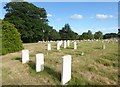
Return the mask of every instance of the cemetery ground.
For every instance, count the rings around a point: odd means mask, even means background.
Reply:
[[[70,43],[70,47],[67,47],[65,50],[63,47],[59,50],[60,51],[56,50],[56,46],[57,42],[51,42],[51,46],[52,46],[51,50],[47,51],[47,46],[48,42],[32,43],[24,44],[24,48],[29,50],[30,59],[29,63],[23,64],[22,65],[21,50],[20,52],[12,53],[2,56],[2,85],[60,85],[61,83],[62,56],[67,55],[67,54],[72,56],[72,73],[71,71],[72,76],[71,80],[66,84],[71,85],[111,85],[116,84],[117,86],[118,78],[118,43],[114,42],[111,43],[105,42],[106,49],[102,49],[102,42],[100,41],[95,41],[93,42],[77,42],[77,49],[73,49],[73,43],[74,42]],[[40,72],[36,72],[35,67],[35,55],[38,53],[42,53],[44,54],[45,62],[44,66],[45,64],[44,70]],[[84,55],[81,55],[82,52],[84,52]]]

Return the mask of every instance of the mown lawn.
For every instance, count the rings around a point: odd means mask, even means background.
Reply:
[[[24,48],[29,50],[30,52],[30,59],[29,63],[25,64],[22,64],[21,59],[21,50],[20,52],[12,53],[2,56],[2,84],[5,85],[60,85],[61,83],[61,77],[62,63],[62,59],[61,57],[68,54],[71,55],[72,55],[72,79],[66,84],[71,85],[109,85],[118,84],[118,43],[114,42],[110,43],[106,42],[105,41],[106,49],[102,49],[102,45],[101,41],[95,42],[80,42],[78,41],[77,43],[78,45],[76,50],[73,49],[73,44],[71,41],[71,46],[65,49],[63,48],[59,51],[56,50],[56,42],[51,42],[52,46],[52,50],[51,51],[47,51],[47,42],[38,43],[34,43],[24,44]],[[44,71],[37,73],[36,74],[35,67],[35,55],[38,53],[42,53],[44,54],[45,62],[45,67]],[[82,52],[84,52],[84,55],[81,55]]]

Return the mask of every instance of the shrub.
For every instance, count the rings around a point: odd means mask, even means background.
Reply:
[[[19,51],[23,49],[23,45],[21,40],[20,37],[20,33],[18,33],[18,32],[14,25],[4,21],[2,23],[3,27],[2,25],[2,54],[5,55],[5,54],[14,52]]]

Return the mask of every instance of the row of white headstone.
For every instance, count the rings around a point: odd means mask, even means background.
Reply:
[[[71,78],[71,59],[72,61],[71,55],[66,55],[62,57],[62,66],[61,79],[61,84],[63,85],[67,83]],[[38,54],[36,54],[36,72],[39,72],[44,70],[44,54],[40,53]],[[22,50],[22,62],[23,64],[29,62],[29,50]]]
[[[60,48],[62,45],[63,43],[64,47],[65,48],[70,46],[70,41],[68,39],[67,43],[65,40],[64,43],[61,41],[57,41],[57,50],[60,50]],[[74,49],[77,49],[77,44],[75,40],[74,43]],[[48,48],[46,49],[51,50],[51,43],[48,43]],[[105,49],[105,45],[103,41],[102,42],[102,49]]]
[[[71,46],[70,45],[70,40],[67,40],[67,43],[65,40],[64,43],[61,41],[57,41],[57,50],[60,50],[60,48],[62,45],[63,43],[64,48]],[[51,43],[48,43],[48,47],[47,50],[51,50]],[[75,40],[74,43],[74,49],[77,49],[77,44]]]

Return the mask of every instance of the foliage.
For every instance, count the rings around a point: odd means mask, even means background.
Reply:
[[[14,26],[14,25],[7,22],[4,22],[3,20],[2,34],[2,53],[3,55],[9,53],[19,51],[23,49],[22,40],[21,42],[20,36],[20,32],[19,34],[17,30]]]
[[[104,36],[103,33],[100,31],[98,31],[94,33],[94,36],[90,30],[87,31],[89,32],[83,32],[82,35],[79,35],[79,39],[81,40],[86,39],[104,39],[117,38],[119,36],[119,32],[118,34],[114,33],[106,33]]]
[[[50,26],[46,26],[46,28],[44,28],[44,37],[43,37],[45,41],[52,40],[59,40],[60,38],[60,36],[58,32]]]
[[[106,33],[103,37],[104,39],[117,38],[119,36],[115,33]]]
[[[55,29],[51,29],[49,36],[49,40],[60,40],[61,39],[60,35]]]
[[[23,42],[36,42],[42,40],[56,40],[60,39],[60,36],[58,32],[50,26],[48,24],[47,14],[45,9],[43,8],[39,8],[30,3],[26,2],[11,2],[7,4],[4,8],[6,9],[7,13],[5,16],[4,20],[6,20],[10,22],[11,23],[13,23],[20,33],[21,34],[21,38]]]
[[[90,30],[88,30],[88,39],[91,39],[89,40],[94,39],[94,36]]]
[[[84,39],[88,39],[88,35],[87,32],[83,32],[81,36],[80,34],[80,39],[83,40]]]
[[[9,2],[11,3],[7,3],[5,7],[3,8],[5,8],[7,12],[4,19],[5,21],[9,21],[10,23],[14,24],[16,28],[17,28],[21,35],[21,38],[23,42],[37,42],[39,40],[43,40],[43,36],[44,36],[43,32],[45,28],[49,28],[47,22],[48,22],[47,18],[46,14],[47,16],[46,10],[43,8],[39,8],[30,3],[26,2]]]
[[[36,6],[31,3],[25,2],[10,2],[9,4],[8,2],[4,8],[7,12],[5,16],[4,20],[9,22],[10,23],[14,24],[16,29],[18,29],[18,31],[21,35],[21,39],[24,43],[33,42],[37,42],[43,40],[60,40],[58,39],[67,40],[69,39],[72,40],[78,39],[78,38],[82,40],[85,39],[102,39],[103,37],[103,35],[101,31],[95,32],[94,36],[90,30],[87,31],[89,32],[83,32],[82,35],[78,35],[78,33],[74,32],[71,28],[69,24],[65,24],[65,26],[58,32],[54,29],[53,28],[53,27],[48,25],[47,13],[45,9],[43,8],[36,7]],[[113,33],[109,34],[105,34],[104,36],[105,40],[106,38],[117,37],[117,35]],[[24,0],[19,0],[22,1]]]
[[[88,32],[83,32],[82,35],[81,34],[79,38],[82,40],[85,39],[94,39],[94,37],[91,31],[89,29]]]
[[[72,31],[69,24],[65,24],[65,25],[60,31],[59,29],[59,33],[61,37],[61,39],[66,40],[72,39],[70,40],[78,39],[78,34],[76,32]]]
[[[103,35],[101,31],[97,31],[99,32],[95,32],[94,37],[96,39],[102,39],[103,37]]]
[[[120,29],[118,29],[118,36],[120,39]]]

